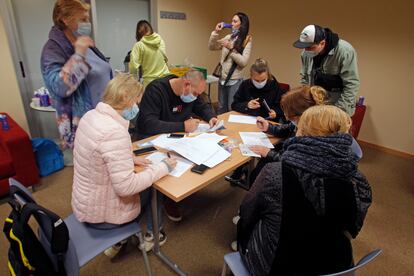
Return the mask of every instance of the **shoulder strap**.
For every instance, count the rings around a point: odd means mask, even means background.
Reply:
[[[245,48],[248,43],[252,40],[252,36],[251,35],[247,35],[243,43],[243,50]]]
[[[43,220],[41,220],[40,216],[46,216],[50,224],[50,229],[52,230],[51,237],[51,251],[57,256],[58,262],[59,275],[65,275],[63,261],[63,257],[67,250],[68,249],[69,233],[68,229],[64,221],[57,215],[49,210],[46,209],[41,206],[34,203],[28,203],[23,207],[21,217],[21,221],[26,225],[32,214],[42,229],[46,229],[47,225],[43,225]]]

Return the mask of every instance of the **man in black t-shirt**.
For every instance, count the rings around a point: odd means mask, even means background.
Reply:
[[[195,70],[191,70],[182,77],[171,75],[152,81],[146,88],[140,105],[140,109],[137,121],[137,130],[139,139],[145,138],[156,134],[178,132],[192,132],[197,129],[200,121],[191,117],[195,115],[208,122],[210,126],[214,126],[217,122],[216,116],[213,110],[199,95],[205,91],[206,86],[206,82],[202,73]],[[167,217],[176,222],[180,221],[182,217],[178,204],[167,198],[164,204]]]
[[[195,70],[191,70],[182,77],[171,75],[152,81],[146,88],[141,102],[139,115],[137,121],[137,130],[139,139],[162,133],[183,132],[191,132],[197,129],[200,120],[191,117],[195,115],[201,118],[207,122],[212,126],[216,124],[217,120],[213,110],[199,95],[205,91],[206,83],[202,73]]]

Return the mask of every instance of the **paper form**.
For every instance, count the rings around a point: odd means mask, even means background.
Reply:
[[[233,115],[233,114],[229,116],[228,122],[236,123],[251,124],[255,125],[256,123],[256,118],[258,117],[243,115]]]
[[[189,169],[193,166],[193,163],[187,160],[176,155],[171,156],[177,160],[177,164],[173,171],[172,171],[168,174],[175,177],[179,177],[183,174]],[[168,158],[167,154],[159,152],[155,152],[145,158],[149,160],[154,164],[158,164],[159,163],[166,158]]]
[[[261,157],[260,155],[255,153],[251,150],[250,150],[248,145],[243,144],[239,144],[239,148],[242,155],[244,156],[257,157]]]
[[[266,134],[262,132],[239,132],[239,134],[243,142],[243,144],[248,145],[258,145],[263,146],[267,148],[274,148],[273,144],[270,141]]]

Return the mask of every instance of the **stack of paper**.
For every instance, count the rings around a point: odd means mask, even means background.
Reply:
[[[168,138],[168,134],[162,134],[158,136],[158,137],[151,141],[152,144],[157,147],[165,149],[170,150],[169,145],[175,143],[177,140],[178,139]],[[180,139],[182,139],[181,137]]]
[[[217,142],[206,139],[200,139],[196,138],[185,138],[179,139],[176,143],[169,145],[169,148],[175,151],[187,159],[197,164],[198,165],[203,164],[211,168],[222,162],[230,156],[231,154],[218,145]]]
[[[266,134],[262,132],[239,132],[239,134],[242,140],[245,145],[258,145],[263,146],[269,148],[274,148],[273,144],[270,141]]]
[[[204,133],[199,135],[198,135],[196,139],[205,139],[217,143],[221,141],[226,138],[228,137],[226,136],[222,136],[215,133]]]
[[[175,155],[171,157],[176,158],[177,162],[177,164],[173,171],[172,171],[168,174],[175,177],[179,177],[192,167],[193,163],[183,158],[182,158]],[[168,158],[167,154],[159,152],[156,152],[146,157],[146,159],[150,160],[153,164],[157,164],[159,163],[166,158]]]

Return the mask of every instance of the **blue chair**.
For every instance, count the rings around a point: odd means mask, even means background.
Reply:
[[[234,253],[229,253],[224,256],[224,264],[222,272],[221,276],[222,275],[223,276],[227,275],[227,269],[229,268],[233,275],[238,276],[250,276],[250,274],[244,265],[241,259],[240,253],[238,252],[232,252]]]
[[[78,221],[73,214],[63,220],[69,231],[69,237],[70,237],[68,249],[65,256],[64,263],[67,275],[74,276],[80,275],[80,268],[106,249],[123,240],[136,234],[138,236],[140,244],[139,247],[143,256],[147,275],[152,275],[147,253],[144,247],[144,243],[140,226],[138,222],[133,222],[114,229],[106,230],[102,230],[93,228],[84,223]],[[39,228],[39,234],[40,240],[46,251],[57,268],[57,257],[52,253],[50,244],[52,231],[50,224],[45,222]],[[29,190],[21,184],[15,180],[10,178],[9,182],[10,186],[10,191],[17,191],[14,195],[16,199],[22,204],[29,201],[36,203]]]
[[[344,271],[336,273],[323,275],[321,276],[354,276],[356,270],[364,266],[370,262],[378,256],[382,251],[381,249],[377,249],[373,251],[362,257],[354,267]]]
[[[250,275],[243,263],[240,256],[239,252],[232,252],[234,253],[229,253],[224,256],[224,264],[221,276],[227,275],[227,268],[229,268],[233,275],[238,276],[250,276]],[[381,249],[377,249],[362,257],[360,260],[354,267],[344,271],[336,273],[323,275],[321,276],[354,276],[356,270],[364,266],[370,262],[378,256],[382,251]]]

